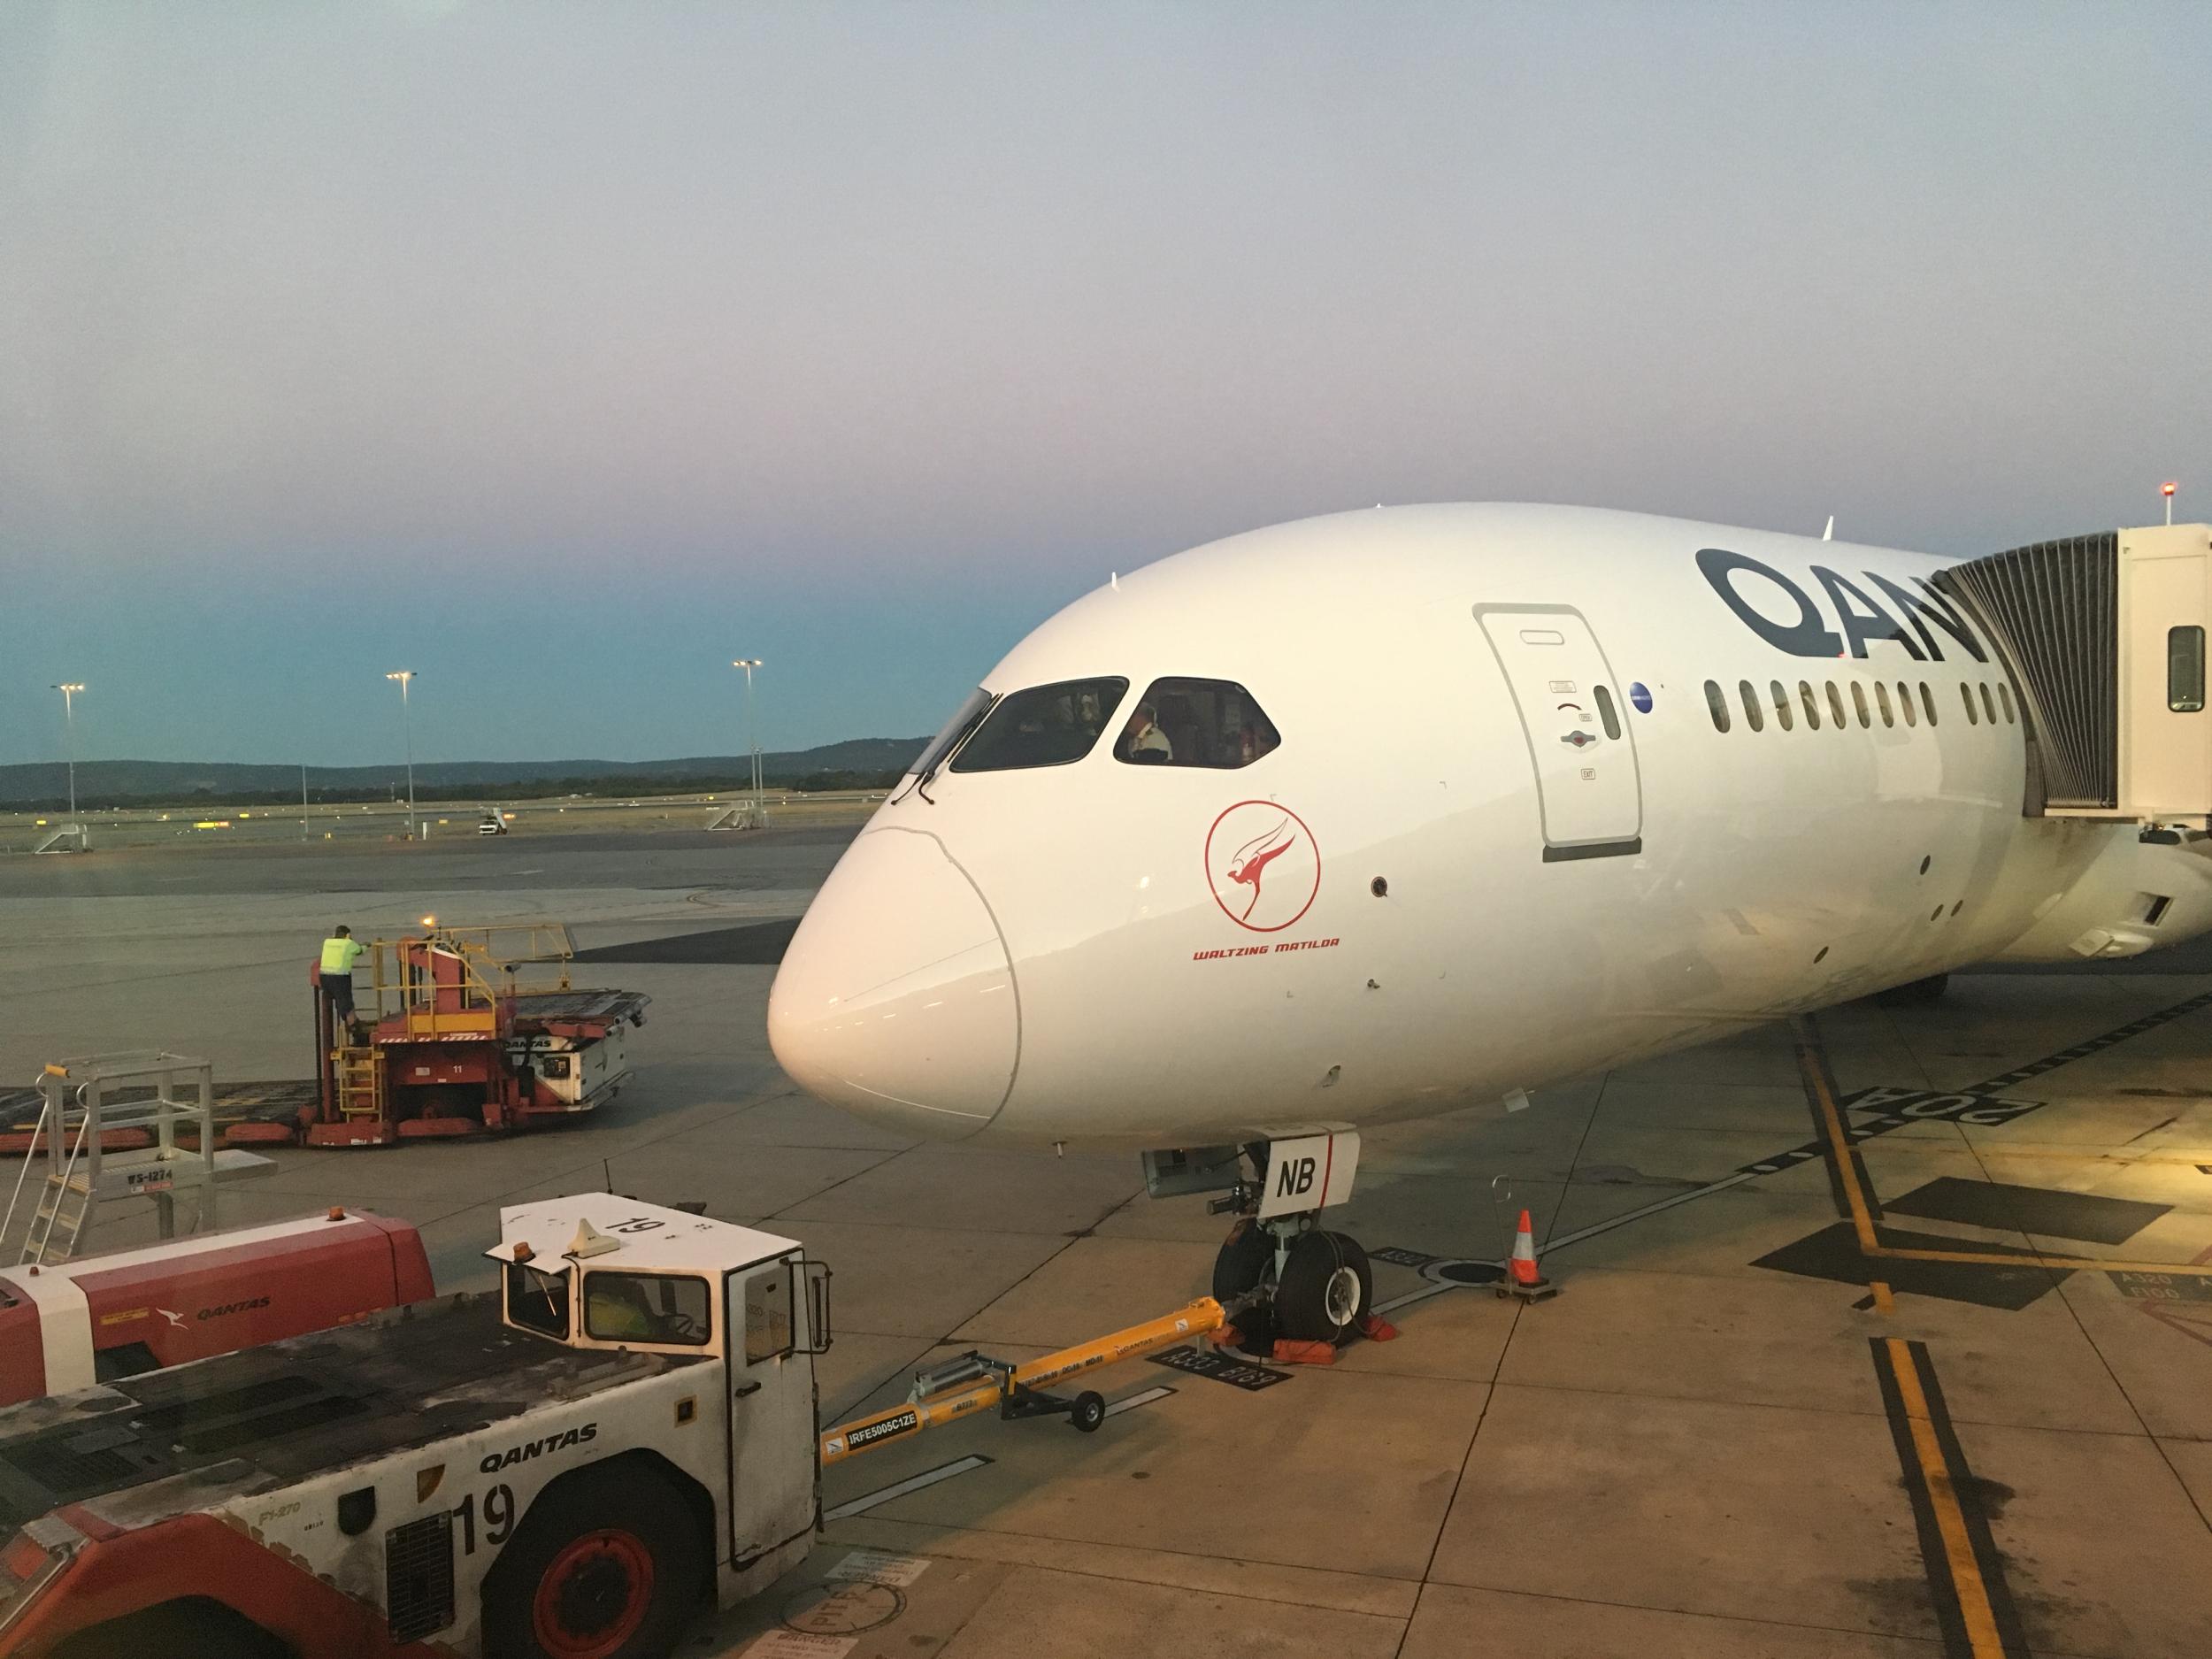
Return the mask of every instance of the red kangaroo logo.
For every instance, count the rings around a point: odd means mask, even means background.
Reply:
[[[1239,920],[1248,919],[1260,899],[1263,876],[1267,865],[1295,845],[1296,833],[1289,829],[1290,820],[1286,815],[1277,826],[1237,850],[1232,856],[1226,875],[1229,880],[1252,888],[1251,897]]]

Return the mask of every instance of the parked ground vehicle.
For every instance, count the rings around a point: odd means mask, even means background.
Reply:
[[[609,1194],[586,1194],[503,1210],[503,1291],[399,1309],[343,1328],[0,1410],[0,1524],[14,1534],[0,1555],[0,1655],[640,1655],[661,1653],[703,1603],[749,1594],[804,1555],[818,1507],[813,1356],[826,1345],[827,1278],[789,1239]]]
[[[434,1292],[424,1248],[413,1225],[367,1212],[334,1209],[319,1215],[262,1226],[196,1235],[143,1248],[60,1263],[0,1268],[0,1406],[91,1386],[279,1339],[355,1322],[374,1312],[430,1297]]]

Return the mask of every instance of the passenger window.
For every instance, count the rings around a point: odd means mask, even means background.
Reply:
[[[1246,766],[1279,746],[1279,734],[1248,692],[1236,682],[1197,679],[1165,678],[1155,680],[1132,710],[1113,745],[1117,758],[1131,764],[1229,770]]]
[[[1730,730],[1731,723],[1729,710],[1725,697],[1717,682],[1709,680],[1703,684],[1711,718],[1717,731],[1724,734]]]
[[[1614,701],[1608,687],[1601,684],[1594,687],[1594,695],[1603,728],[1608,738],[1617,741],[1622,735],[1622,729]]]
[[[1821,728],[1821,719],[1816,695],[1809,683],[1801,680],[1799,684],[1799,693],[1809,729],[1816,731]]]
[[[565,1340],[570,1334],[570,1274],[567,1269],[549,1274],[521,1263],[509,1263],[504,1270],[506,1310],[509,1319],[518,1326]]]
[[[1987,723],[1993,725],[1997,723],[1998,718],[1988,684],[1983,681],[1979,686],[1981,703]]]
[[[1878,681],[1875,685],[1875,695],[1883,725],[1886,727],[1893,727],[1895,720],[1886,683]]]
[[[1770,693],[1780,729],[1786,731],[1793,730],[1793,714],[1789,694],[1780,681],[1770,681]]]
[[[1740,695],[1746,719],[1750,729],[1755,733],[1763,730],[1763,719],[1757,695],[1748,680],[1740,681]]]
[[[1055,683],[1012,693],[1002,698],[950,762],[954,772],[981,772],[1066,764],[1083,758],[1094,747],[1129,687],[1126,679],[1110,677]]]
[[[2169,630],[2167,652],[2169,709],[2173,711],[2195,712],[2204,710],[2205,678],[2205,629],[2200,626],[2177,626]]]
[[[1919,682],[1919,692],[1927,723],[1932,727],[1939,724],[1935,701],[1927,682]]]
[[[1825,693],[1834,726],[1839,730],[1847,729],[1847,722],[1844,703],[1839,689],[1834,681],[1825,682]]]
[[[2008,686],[2001,681],[1998,687],[1998,693],[2007,725],[2016,723],[2015,705]]]
[[[1906,682],[1898,682],[1897,690],[1903,717],[1908,726],[1916,726],[1918,718],[1916,706],[1909,685]]]
[[[707,1281],[693,1276],[597,1271],[586,1275],[584,1290],[586,1333],[595,1340],[703,1347],[712,1337]]]
[[[1863,682],[1852,681],[1850,688],[1858,722],[1862,728],[1870,728],[1871,723],[1864,687]]]
[[[1970,725],[1978,725],[1978,718],[1974,700],[1973,690],[1970,685],[1962,682],[1961,689],[1967,717]]]

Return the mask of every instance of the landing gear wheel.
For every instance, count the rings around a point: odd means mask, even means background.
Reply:
[[[1079,1432],[1087,1433],[1096,1432],[1106,1417],[1106,1402],[1097,1392],[1087,1391],[1076,1396],[1068,1417],[1069,1424]]]
[[[483,1598],[485,1651],[490,1659],[640,1659],[668,1653],[701,1602],[706,1563],[687,1503],[664,1479],[641,1470],[573,1480],[541,1496],[486,1583]]]
[[[1215,1301],[1227,1304],[1257,1288],[1274,1264],[1274,1238],[1255,1219],[1248,1217],[1238,1220],[1220,1248],[1213,1271],[1211,1295]]]
[[[1311,1231],[1293,1241],[1275,1299],[1275,1311],[1283,1335],[1294,1340],[1332,1342],[1340,1346],[1356,1335],[1359,1318],[1371,1310],[1373,1298],[1371,1270],[1364,1248],[1346,1234]]]

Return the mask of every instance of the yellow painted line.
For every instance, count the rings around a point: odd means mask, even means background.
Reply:
[[[1857,1180],[1857,1171],[1838,1106],[1825,1082],[1808,1021],[1808,1032],[1797,1038],[1799,1064],[1807,1088],[1812,1093],[1820,1108],[1833,1160],[1842,1183],[1862,1252],[1870,1256],[1880,1252],[1869,1205]]]
[[[1890,1286],[1886,1281],[1877,1280],[1870,1283],[1870,1287],[1878,1312],[1885,1316],[1894,1314],[1894,1303]]]
[[[1803,1081],[1820,1106],[1824,1130],[1839,1173],[1862,1254],[1872,1258],[2016,1267],[2039,1267],[2054,1271],[2123,1271],[2173,1273],[2184,1276],[2212,1277],[2212,1263],[2153,1263],[2053,1255],[2033,1250],[2016,1255],[1970,1250],[1938,1250],[1886,1246],[1879,1242],[1838,1107],[1816,1062],[1811,1040],[1800,1036],[1797,1046]]]
[[[1931,1498],[1951,1578],[1957,1595],[1971,1654],[1978,1659],[2004,1659],[2004,1649],[1987,1590],[1972,1548],[1962,1509],[1943,1455],[1916,1367],[1904,1339],[1885,1339],[1917,1459]]]

